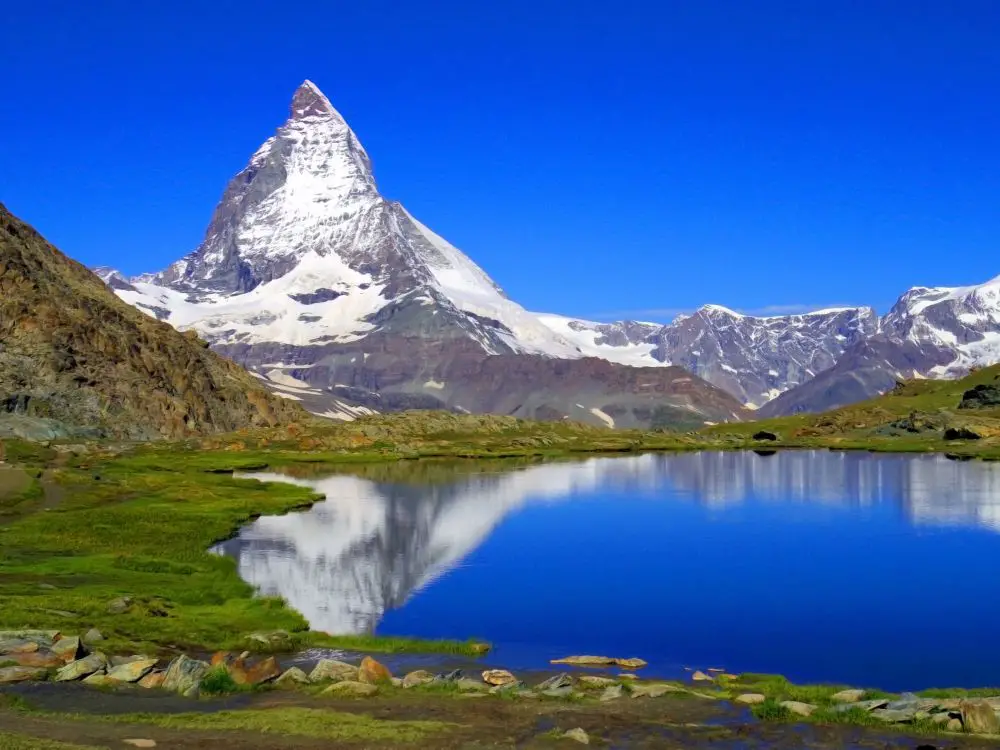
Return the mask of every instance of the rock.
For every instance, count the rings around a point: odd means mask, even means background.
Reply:
[[[16,630],[0,631],[0,642],[9,641],[30,641],[36,643],[40,646],[46,648],[51,648],[54,642],[60,638],[60,631],[56,630],[46,630],[24,629],[22,630]]]
[[[190,697],[196,696],[202,680],[210,668],[209,664],[203,661],[192,659],[183,654],[176,657],[168,666],[161,687],[166,690]]]
[[[486,684],[477,680],[467,678],[462,678],[454,682],[460,692],[480,692],[485,693],[489,691],[490,687]]]
[[[913,721],[917,712],[914,708],[897,709],[887,708],[871,711],[872,716],[888,723],[901,723]]]
[[[524,688],[524,683],[515,679],[515,681],[494,686],[489,689],[490,694],[498,695],[501,694],[519,690]]]
[[[114,655],[109,658],[109,665],[112,667],[117,667],[139,661],[142,661],[149,658],[141,655],[121,656],[123,655]]]
[[[87,644],[96,643],[105,639],[102,633],[95,628],[91,628],[83,637],[83,642]]]
[[[623,686],[619,684],[607,687],[602,693],[599,698],[600,702],[605,702],[617,699],[623,697]]]
[[[392,673],[382,664],[369,656],[365,656],[362,661],[358,669],[358,681],[369,684],[391,683]]]
[[[482,677],[484,682],[492,686],[501,686],[518,682],[517,678],[509,671],[500,669],[487,670],[482,673]]]
[[[140,687],[147,689],[153,689],[162,687],[166,673],[163,671],[154,671],[149,673],[137,682]]]
[[[331,681],[337,682],[344,681],[358,681],[359,673],[358,667],[352,665],[344,662],[330,659],[321,659],[317,664],[309,675],[310,682]]]
[[[641,659],[635,658],[624,658],[584,655],[586,656],[571,656],[553,660],[549,663],[556,664],[565,664],[574,666],[589,667],[602,667],[617,666],[627,669],[638,669],[646,666],[647,662]]]
[[[797,701],[790,701],[786,700],[779,704],[792,713],[801,716],[809,716],[818,708],[814,705]]]
[[[961,715],[961,720],[965,731],[978,734],[1000,734],[1000,721],[990,705],[984,701],[962,701],[959,708]]]
[[[756,441],[776,441],[779,437],[774,433],[769,431],[761,430],[756,432],[752,435],[752,439]]]
[[[590,739],[587,733],[582,728],[578,727],[565,732],[562,736],[565,739],[572,740],[585,745],[590,745]]]
[[[127,739],[123,739],[122,742],[128,745],[139,748],[153,748],[157,746],[156,741],[151,739],[137,738],[131,738]]]
[[[402,678],[396,677],[392,677],[390,682],[393,687],[402,687]]]
[[[106,611],[110,614],[123,614],[129,611],[132,605],[133,601],[130,596],[122,596],[112,600],[107,604]]]
[[[962,721],[959,719],[950,719],[946,725],[946,730],[952,732],[962,732],[964,727]]]
[[[450,672],[438,675],[438,678],[444,681],[456,681],[462,678],[464,673],[461,669],[456,669]]]
[[[248,644],[258,650],[279,651],[289,651],[294,649],[294,640],[288,632],[283,630],[276,630],[268,632],[258,632],[252,633],[245,638]]]
[[[566,673],[560,673],[560,674],[547,679],[536,686],[536,690],[543,692],[548,690],[564,688],[571,688],[573,684],[573,679]]]
[[[631,687],[631,694],[633,698],[640,698],[644,697],[657,698],[669,693],[682,692],[682,689],[666,683],[653,683],[649,684],[637,684]]]
[[[627,673],[621,673],[616,675],[616,679],[621,680],[628,680],[633,681],[639,679],[635,674]]]
[[[426,670],[417,670],[411,672],[404,676],[402,683],[402,688],[410,688],[430,683],[435,680],[435,676]]]
[[[838,703],[856,703],[860,701],[864,695],[866,691],[858,689],[848,689],[837,692],[831,696],[831,701]]]
[[[50,651],[43,650],[33,652],[8,654],[3,657],[3,661],[14,661],[18,666],[47,668],[53,668],[65,666],[66,662],[59,656]]]
[[[54,642],[51,651],[61,657],[65,664],[77,659],[85,655],[80,637],[76,636],[64,637]]]
[[[240,685],[260,685],[275,679],[281,675],[281,668],[275,657],[270,656],[252,665],[246,665],[246,658],[241,656],[228,665],[228,671],[235,682]]]
[[[595,689],[602,689],[617,684],[617,680],[612,678],[592,675],[580,675],[577,680],[581,687]]]
[[[158,662],[158,659],[152,658],[140,659],[116,666],[109,669],[107,675],[109,679],[117,682],[130,683],[134,683],[140,680],[153,670]]]
[[[714,681],[714,678],[707,674],[701,671],[695,671],[690,678],[694,681],[708,681],[710,682]]]
[[[38,651],[40,647],[37,642],[23,639],[9,639],[0,641],[0,654],[5,655],[30,653]]]
[[[56,681],[71,681],[81,679],[99,671],[103,671],[107,664],[107,659],[100,651],[67,664],[56,672],[54,679]]]
[[[0,685],[9,684],[20,682],[44,680],[47,675],[47,670],[42,668],[15,666],[13,667],[0,668]]]
[[[942,725],[947,723],[952,718],[949,712],[945,711],[940,713],[934,714],[930,716],[930,721],[937,725]]]
[[[107,674],[102,671],[91,674],[82,680],[83,683],[93,687],[110,687],[121,684],[108,678]]]
[[[870,712],[882,708],[887,708],[890,702],[886,699],[875,699],[861,702],[852,705],[848,704],[844,704],[845,708],[856,707]]]
[[[350,680],[344,680],[333,684],[322,691],[323,695],[367,696],[375,695],[378,691],[378,686],[374,684]]]
[[[943,438],[948,441],[957,440],[979,440],[982,436],[978,433],[966,427],[949,427],[944,431]]]
[[[735,702],[747,705],[756,705],[765,702],[766,696],[759,693],[746,693],[736,696]]]
[[[959,405],[960,409],[994,408],[1000,406],[1000,385],[980,384],[965,392]]]
[[[296,685],[309,684],[310,680],[307,674],[301,669],[297,667],[292,667],[288,669],[276,679],[274,684],[281,687],[292,687]]]

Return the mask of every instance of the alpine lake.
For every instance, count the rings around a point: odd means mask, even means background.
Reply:
[[[796,682],[831,682],[892,690],[993,685],[1000,674],[1000,650],[994,648],[1000,613],[995,561],[1000,560],[1000,463],[954,461],[940,455],[793,450],[632,455],[550,463],[498,461],[420,461],[344,468],[336,473],[256,473],[245,476],[309,487],[326,497],[306,511],[258,518],[214,551],[235,558],[241,576],[264,594],[280,595],[307,618],[312,628],[330,633],[488,640],[494,647],[489,659],[514,670],[546,668],[550,660],[573,654],[604,654],[648,660],[643,677],[683,678],[688,669],[781,673]]]

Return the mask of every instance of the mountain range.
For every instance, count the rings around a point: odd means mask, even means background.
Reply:
[[[881,319],[871,307],[849,307],[774,317],[747,316],[713,304],[665,324],[631,321],[603,323],[529,311],[512,300],[471,259],[378,191],[368,154],[349,125],[317,87],[307,80],[294,93],[288,118],[227,185],[200,246],[161,272],[127,278],[111,268],[94,269],[119,297],[152,316],[205,338],[214,350],[249,369],[277,393],[323,415],[350,418],[360,413],[416,407],[503,413],[542,419],[568,418],[619,427],[702,424],[743,418],[822,410],[878,394],[905,377],[951,377],[1000,358],[1000,277],[976,288],[912,288]]]

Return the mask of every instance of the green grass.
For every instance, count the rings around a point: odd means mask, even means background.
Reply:
[[[295,707],[182,714],[130,714],[95,717],[73,717],[78,720],[134,725],[147,725],[176,730],[197,730],[202,729],[214,731],[237,730],[299,736],[319,739],[345,741],[393,742],[422,743],[425,747],[429,737],[446,733],[457,725],[434,721],[397,721],[377,719],[367,715],[339,712],[330,710]]]
[[[11,733],[0,729],[0,750],[101,750],[93,746],[64,743],[51,740],[37,738],[18,733]]]
[[[774,722],[791,720],[794,716],[788,709],[781,705],[777,699],[773,698],[768,698],[763,702],[753,706],[751,710],[754,716],[762,721],[770,721]]]
[[[219,665],[209,670],[205,675],[200,685],[200,692],[209,695],[224,695],[243,691],[243,687],[237,683],[227,669],[223,666]]]
[[[941,689],[937,688],[923,690],[916,693],[919,697],[935,699],[956,699],[993,697],[1000,696],[1000,688],[976,688],[972,689],[956,688]]]
[[[736,695],[742,693],[761,693],[770,699],[796,701],[818,705],[830,704],[832,696],[847,687],[842,685],[796,685],[781,675],[747,673],[741,675],[728,686],[731,694]]]

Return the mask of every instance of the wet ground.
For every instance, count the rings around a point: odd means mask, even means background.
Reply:
[[[729,704],[690,696],[655,699],[623,699],[608,704],[464,697],[399,691],[364,699],[312,697],[292,692],[258,693],[201,701],[134,689],[106,692],[78,684],[64,685],[40,683],[0,689],[0,748],[20,748],[15,744],[4,744],[4,732],[95,747],[126,748],[125,739],[153,739],[162,748],[225,748],[229,750],[268,750],[282,748],[332,748],[426,747],[443,749],[577,747],[572,741],[552,738],[555,733],[581,726],[591,737],[591,746],[610,748],[692,748],[704,750],[778,750],[819,749],[911,750],[935,748],[1000,748],[995,741],[959,736],[919,738],[859,727],[769,724],[756,721],[747,711]],[[99,724],[86,717],[115,714],[216,712],[222,710],[275,709],[303,707],[365,714],[383,720],[431,720],[452,723],[455,728],[413,744],[363,740],[347,742],[233,730],[176,730],[141,724]],[[16,696],[21,708],[11,707],[11,696]]]

